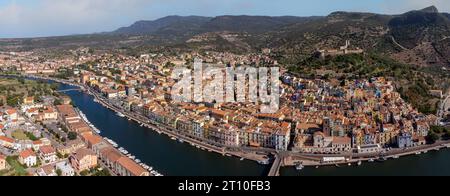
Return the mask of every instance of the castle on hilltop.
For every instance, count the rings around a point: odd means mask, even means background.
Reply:
[[[346,42],[344,46],[342,46],[338,49],[318,49],[316,52],[316,53],[320,58],[324,58],[327,56],[336,56],[348,54],[360,54],[364,52],[364,50],[357,47],[353,49],[349,49],[351,45],[349,40],[346,40]]]

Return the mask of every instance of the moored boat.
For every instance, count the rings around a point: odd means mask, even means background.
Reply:
[[[298,170],[299,171],[304,169],[304,167],[301,163],[296,165],[296,170]]]

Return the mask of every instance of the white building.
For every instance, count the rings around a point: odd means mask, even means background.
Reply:
[[[19,155],[19,162],[24,165],[28,166],[26,167],[31,167],[36,165],[37,163],[37,157],[33,151],[29,149],[22,151]]]
[[[62,162],[56,163],[55,168],[56,166],[56,169],[61,171],[61,176],[73,176],[75,175],[75,171],[74,170],[68,162],[64,161]]]

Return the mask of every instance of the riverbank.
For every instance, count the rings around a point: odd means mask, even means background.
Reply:
[[[105,107],[115,112],[124,114],[125,117],[155,131],[166,135],[170,138],[176,138],[176,140],[186,142],[202,150],[217,153],[223,156],[234,156],[243,159],[247,159],[261,163],[267,160],[266,155],[259,155],[255,153],[227,151],[225,147],[217,147],[177,133],[173,128],[160,124],[152,124],[145,117],[138,114],[133,114],[116,107],[108,102],[108,100],[88,87],[86,86],[82,86],[86,91],[86,93],[92,96],[101,104]],[[348,164],[357,164],[360,162],[370,162],[380,158],[380,154],[352,154],[348,160],[342,162],[324,163],[319,160],[328,155],[318,155],[318,157],[308,157],[308,155],[301,155],[300,159],[294,155],[289,158],[292,161],[288,161],[284,157],[274,170],[280,170],[281,167],[289,167],[296,166],[300,160],[304,166],[312,167]],[[382,157],[387,158],[399,158],[405,156],[413,155],[423,151],[427,151],[435,149],[440,150],[440,145],[444,143],[440,143],[430,146],[423,146],[416,148],[412,148],[405,151],[403,150],[395,150],[386,154]],[[346,156],[344,155],[335,155],[338,156]]]
[[[217,153],[223,156],[233,156],[258,162],[264,161],[266,160],[265,155],[259,155],[255,153],[230,151],[226,150],[226,147],[220,147],[201,142],[196,139],[191,138],[187,136],[179,134],[172,128],[161,124],[153,124],[146,119],[142,116],[128,112],[116,107],[108,102],[105,98],[90,89],[90,88],[86,87],[84,88],[87,89],[87,93],[95,98],[100,104],[109,109],[117,113],[120,113],[124,115],[124,118],[128,118],[128,119],[140,124],[154,131],[165,135],[170,138],[174,138],[180,142],[186,142],[193,146],[205,151]]]
[[[186,142],[193,146],[205,151],[217,153],[223,156],[234,156],[241,159],[245,159],[258,162],[258,163],[267,161],[266,155],[260,155],[253,151],[246,152],[244,151],[230,151],[225,147],[220,147],[212,145],[202,142],[197,139],[191,138],[187,136],[179,134],[173,128],[160,124],[153,124],[145,117],[138,114],[128,112],[121,109],[113,105],[105,98],[87,86],[60,79],[32,75],[30,76],[23,76],[37,79],[53,81],[59,83],[65,84],[78,87],[82,89],[86,93],[91,96],[93,96],[96,101],[104,107],[109,109],[117,113],[120,113],[124,115],[124,118],[127,118],[150,129],[155,132],[163,134],[170,138],[174,138],[179,141]]]
[[[190,145],[194,146],[199,146],[198,149],[204,148],[203,151],[209,151],[214,152],[223,156],[229,156],[244,157],[245,159],[257,161],[262,158],[264,158],[263,156],[253,157],[257,153],[250,153],[240,152],[245,155],[239,155],[239,152],[229,151],[228,152],[226,148],[222,148],[211,145],[204,144],[191,138],[178,134],[172,130],[165,128],[165,131],[162,126],[157,124],[149,124],[144,120],[137,116],[136,117],[131,114],[127,114],[127,118],[136,122],[139,124],[145,123],[145,125],[152,129],[155,132],[161,132],[161,134],[167,135],[169,138],[174,137],[181,140],[186,143],[193,143]],[[314,160],[320,160],[320,157],[324,157],[329,156],[327,155],[317,155],[317,157],[311,156],[312,162],[311,166],[316,166],[318,162]],[[371,158],[358,158],[357,160],[355,155],[352,163],[358,162],[360,160],[367,161]],[[401,156],[407,156],[407,154],[402,153],[408,153],[410,155],[415,153],[409,152],[394,152]],[[118,109],[111,105],[110,106],[109,110],[116,112],[121,111],[121,109]],[[377,159],[380,155],[371,155],[372,159]],[[289,164],[287,161],[284,165],[288,167],[296,164]],[[101,105],[106,108],[108,108],[103,104],[109,104],[107,101]],[[308,160],[308,159],[303,157],[310,155],[301,155],[303,159]],[[330,156],[343,156],[345,155],[328,155]],[[41,79],[53,80],[49,78],[43,78]],[[424,146],[424,148],[432,148],[428,146]],[[319,166],[324,166],[324,164],[320,164]],[[93,95],[95,99],[95,95],[90,94],[92,97]],[[89,94],[87,90],[84,92]],[[101,95],[97,95],[102,99]],[[349,162],[339,163],[344,164]],[[210,147],[213,149],[206,149]],[[68,84],[71,85],[78,85],[74,84]],[[327,164],[329,165],[335,165],[334,164]]]
[[[435,144],[417,147],[415,148],[411,148],[407,150],[398,150],[395,152],[387,153],[382,155],[376,154],[357,155],[353,157],[348,155],[331,155],[327,157],[344,157],[347,159],[344,161],[325,163],[321,162],[321,158],[326,156],[321,155],[308,157],[308,154],[301,157],[292,156],[292,159],[284,162],[284,167],[289,167],[296,166],[300,162],[302,162],[302,165],[307,167],[328,166],[342,165],[359,163],[360,162],[372,162],[376,161],[383,162],[389,159],[398,159],[407,156],[424,154],[433,151],[441,151],[439,150],[450,148],[450,141],[442,141]]]

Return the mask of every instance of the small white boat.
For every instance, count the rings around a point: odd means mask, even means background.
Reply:
[[[268,160],[265,160],[261,161],[257,161],[258,163],[264,165],[268,165],[269,163],[269,161]]]
[[[171,140],[176,140],[176,138],[175,137],[171,137]]]
[[[423,154],[421,152],[417,152],[414,154],[418,155]]]
[[[246,159],[242,158],[239,160],[242,161]]]
[[[368,162],[374,162],[374,159],[369,159]]]
[[[393,159],[399,159],[399,157],[400,156],[397,155],[393,156]]]
[[[358,161],[357,165],[360,166],[362,165],[362,161]]]
[[[125,117],[125,115],[123,113],[119,112],[118,111],[117,116],[121,117]]]
[[[304,166],[301,164],[297,164],[296,166],[296,170],[298,170],[299,171],[304,169]]]
[[[141,163],[141,160],[137,159],[134,161],[137,163]]]

